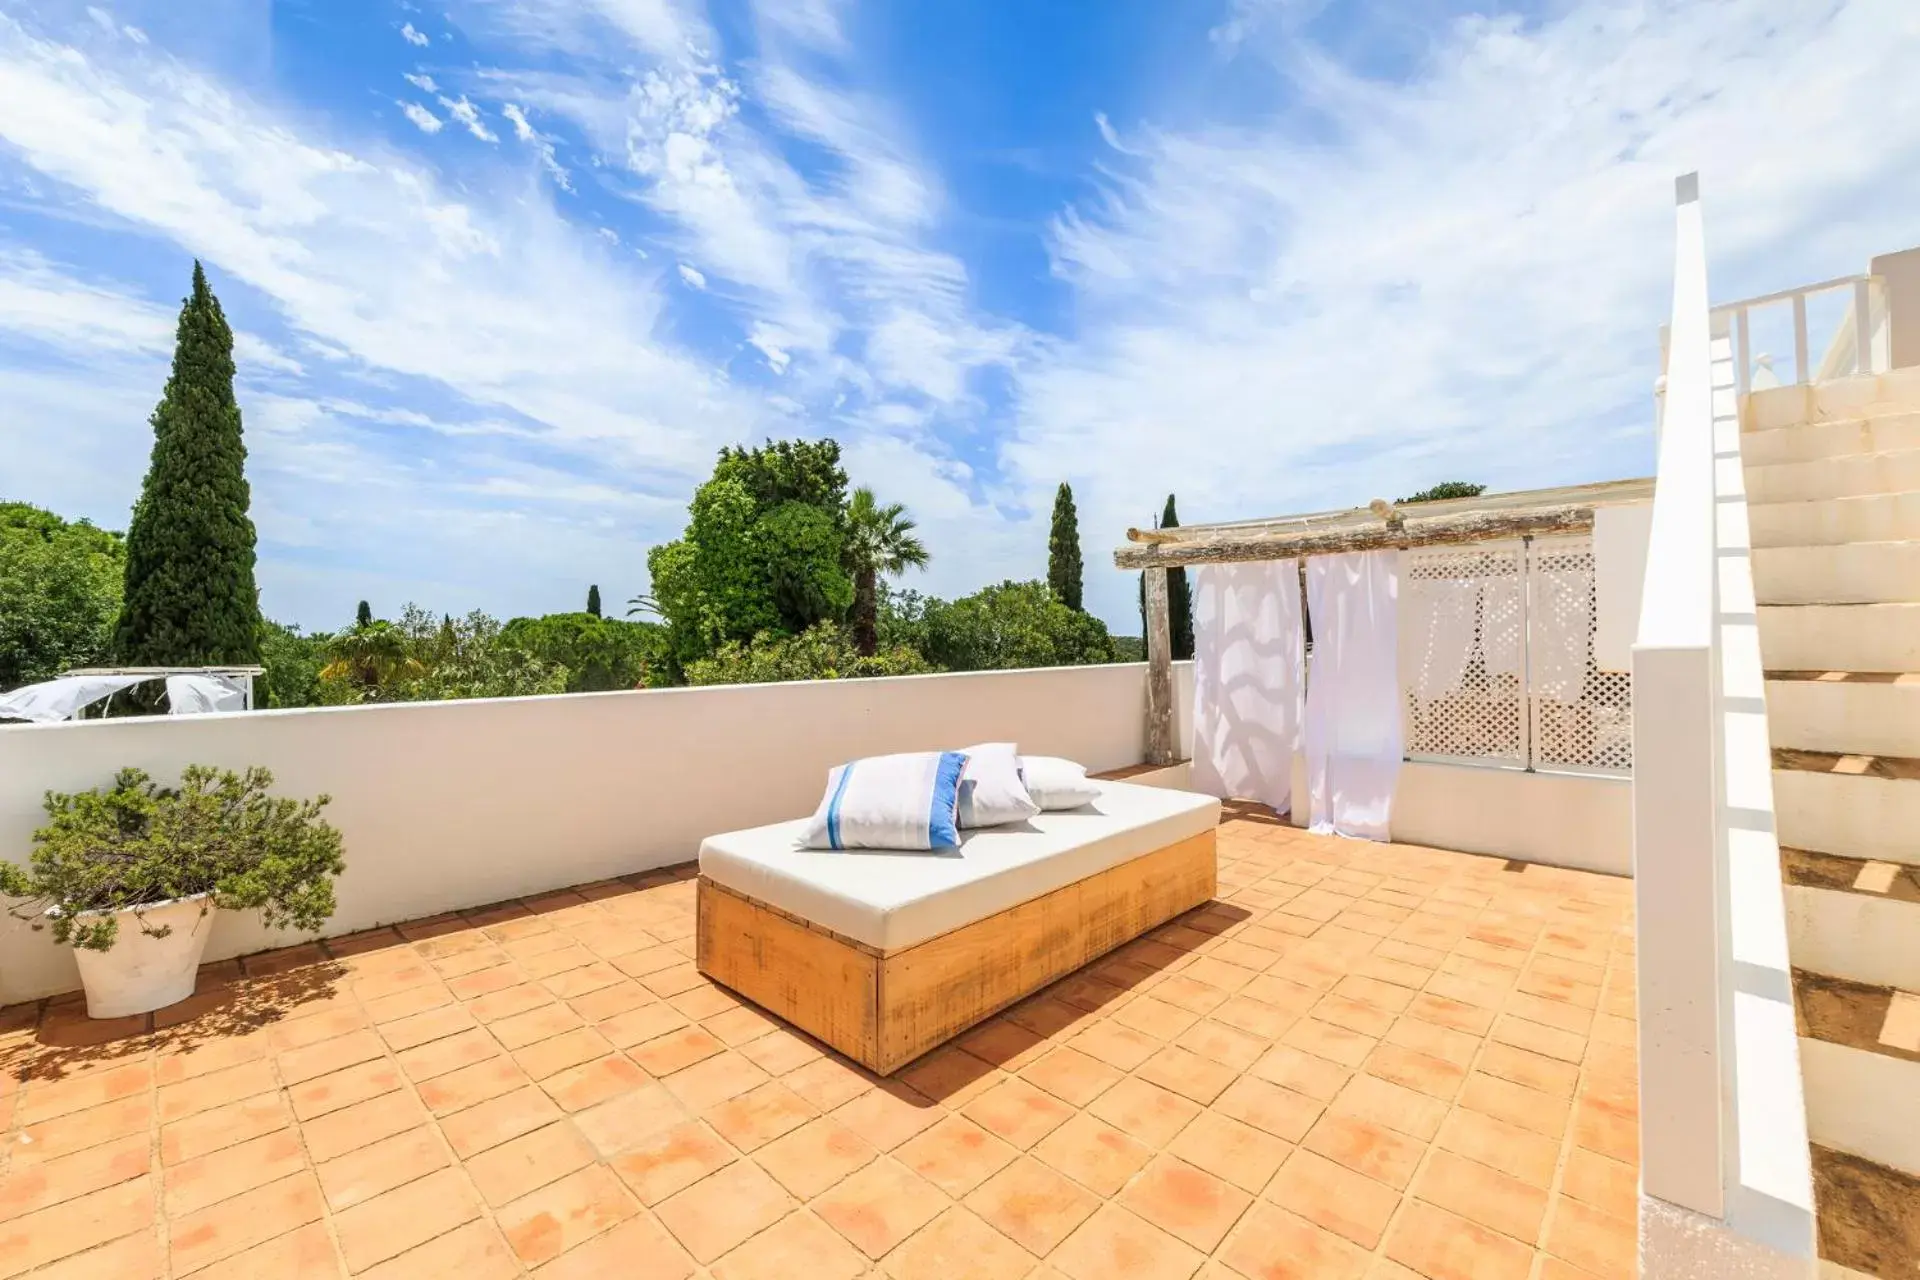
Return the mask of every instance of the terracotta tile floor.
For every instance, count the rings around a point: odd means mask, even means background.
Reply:
[[[692,869],[640,876],[207,968],[195,999],[154,1018],[93,1024],[73,997],[0,1012],[0,1277],[451,1276],[817,1278],[1375,1277],[1559,1280],[1632,1274],[1636,1144],[1631,920],[1627,881],[1429,850],[1322,839],[1241,814],[1221,827],[1221,897],[962,1036],[889,1080],[876,1079],[704,980],[694,969]]]

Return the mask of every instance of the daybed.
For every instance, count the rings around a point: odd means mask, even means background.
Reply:
[[[1119,782],[1102,782],[1098,798],[1081,809],[1043,813],[1019,825],[964,831],[959,848],[924,852],[796,849],[801,820],[709,837],[699,854],[697,962],[700,971],[877,1072],[889,1074],[979,1021],[1172,917],[1211,899],[1216,889],[1215,832],[1221,807],[1214,797]]]

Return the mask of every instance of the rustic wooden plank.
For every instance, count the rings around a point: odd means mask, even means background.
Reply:
[[[703,973],[856,1060],[872,1065],[879,1036],[878,961],[875,955],[739,895],[702,877],[697,888],[697,968]]]
[[[1129,545],[1116,550],[1114,558],[1117,568],[1147,571],[1150,584],[1153,570],[1189,565],[1252,562],[1392,548],[1465,544],[1530,535],[1570,534],[1592,531],[1593,506],[1579,505],[1517,510],[1478,511],[1426,518],[1408,515],[1413,508],[1399,509],[1400,522],[1339,526],[1293,532],[1262,532],[1249,534],[1227,531],[1200,532],[1174,543]],[[1149,620],[1151,624],[1151,592],[1149,588]]]
[[[1217,888],[1216,832],[1209,830],[972,924],[883,958],[880,979],[880,1064],[873,1069],[890,1073],[980,1021],[1187,910],[1211,900]]]
[[[1148,662],[1146,710],[1146,762],[1155,766],[1176,763],[1174,717],[1174,692],[1171,668],[1171,631],[1167,572],[1162,566],[1145,570],[1145,589],[1147,634],[1144,638]]]

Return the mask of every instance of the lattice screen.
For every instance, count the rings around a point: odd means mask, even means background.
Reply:
[[[1600,671],[1593,666],[1594,574],[1591,541],[1586,538],[1546,538],[1533,541],[1411,551],[1403,555],[1401,583],[1401,656],[1407,712],[1406,746],[1409,756],[1588,771],[1624,772],[1631,767],[1630,676]]]
[[[1592,642],[1596,624],[1593,551],[1590,538],[1536,539],[1528,549],[1529,595],[1530,735],[1534,767],[1625,771],[1631,768],[1631,683],[1629,673],[1600,671],[1593,664]]]
[[[1525,761],[1522,673],[1524,656],[1523,549],[1518,543],[1466,548],[1422,550],[1404,555],[1400,589],[1402,664],[1408,712],[1406,746],[1410,755],[1481,760],[1520,764]]]

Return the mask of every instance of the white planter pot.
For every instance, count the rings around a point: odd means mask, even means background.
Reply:
[[[193,994],[199,964],[210,934],[215,910],[206,893],[168,902],[117,911],[119,923],[115,944],[106,952],[74,947],[87,1001],[88,1015],[93,1018],[113,1018],[149,1012],[174,1004]],[[171,928],[165,937],[151,937],[145,929]]]

